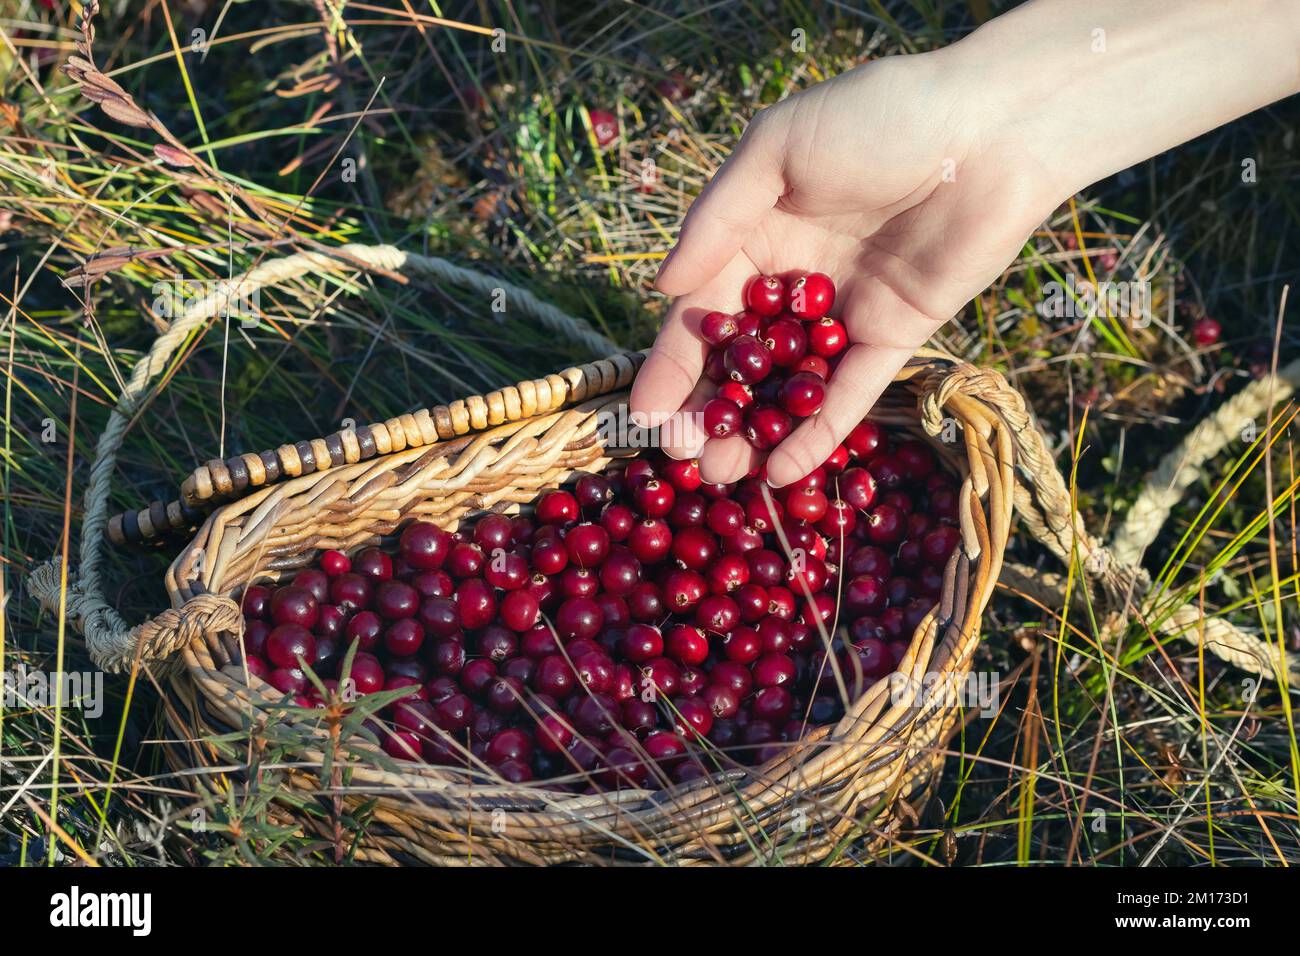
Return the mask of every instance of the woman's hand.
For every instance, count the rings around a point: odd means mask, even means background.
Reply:
[[[749,276],[805,269],[827,273],[837,285],[836,313],[848,330],[851,343],[832,379],[822,411],[802,423],[769,457],[766,475],[773,486],[789,484],[819,465],[862,418],[903,363],[948,319],[1013,261],[1029,232],[1049,214],[1058,200],[991,98],[941,52],[875,61],[764,110],[753,120],[735,151],[690,210],[677,245],[659,273],[658,288],[678,297],[632,392],[632,409],[657,421],[678,410],[697,411],[709,397],[710,382],[700,379],[707,347],[698,335],[699,318],[709,310],[739,311],[741,290]],[[699,454],[706,481],[733,481],[753,468],[758,454],[742,437],[710,440],[694,430],[695,446],[669,449],[674,455]]]
[[[762,111],[689,212],[675,247],[658,274],[659,290],[678,297],[632,392],[632,412],[657,425],[675,412],[701,410],[713,388],[701,375],[707,348],[697,332],[707,310],[739,311],[742,286],[751,275],[801,269],[828,273],[839,289],[834,313],[847,327],[852,342],[831,380],[825,405],[776,448],[767,461],[768,481],[779,488],[819,466],[868,410],[910,354],[1006,268],[1034,228],[1071,194],[1099,178],[1289,93],[1300,87],[1300,17],[1294,16],[1298,0],[1183,0],[1178,4],[1134,4],[1129,0],[1034,0],[991,22],[960,42],[937,52],[877,60]],[[683,443],[668,453],[699,456],[706,481],[733,481],[753,468],[759,456],[742,437],[708,440],[686,415]],[[1103,91],[1116,110],[1089,110]]]

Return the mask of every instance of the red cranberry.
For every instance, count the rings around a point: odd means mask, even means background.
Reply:
[[[699,463],[697,459],[682,458],[670,460],[664,464],[661,470],[662,477],[666,478],[678,493],[694,493],[703,483],[699,473]]]
[[[377,548],[372,547],[365,549],[358,553],[353,563],[353,570],[376,583],[391,579],[393,575],[393,564],[389,555]]]
[[[675,700],[677,712],[674,716],[674,731],[689,739],[696,734],[702,737],[708,734],[712,727],[714,716],[710,706],[699,696]]]
[[[470,726],[474,718],[475,708],[471,700],[463,694],[455,694],[440,701],[434,705],[434,721],[440,729],[454,736],[463,734]]]
[[[269,602],[269,611],[272,622],[278,625],[296,624],[308,629],[314,627],[319,617],[319,608],[317,599],[312,593],[304,588],[289,586],[276,589]]]
[[[533,674],[532,683],[537,692],[550,695],[558,700],[566,698],[576,689],[577,679],[569,662],[557,654],[553,654],[540,659]]]
[[[772,355],[763,344],[752,336],[743,335],[735,338],[726,348],[724,355],[725,368],[731,379],[743,384],[752,385],[762,381],[770,373],[772,366]]]
[[[627,539],[627,546],[634,556],[644,565],[654,564],[666,557],[672,545],[672,533],[667,523],[657,518],[647,518],[636,525]]]
[[[955,528],[948,525],[942,525],[927,533],[921,540],[921,550],[924,558],[932,567],[941,568],[945,566],[950,556],[961,540],[961,533]]]
[[[340,673],[340,679],[350,679],[355,693],[361,695],[376,693],[383,689],[385,678],[383,668],[379,660],[371,654],[358,651],[353,657],[350,669],[346,674]]]
[[[784,724],[790,717],[793,707],[793,699],[789,691],[784,686],[767,686],[758,691],[751,705],[751,710],[755,720],[768,722],[774,725]]]
[[[677,624],[670,629],[665,640],[665,651],[667,656],[686,666],[697,666],[703,663],[708,655],[709,647],[707,638],[698,628],[683,624]]]
[[[472,578],[461,582],[455,597],[455,601],[461,625],[465,630],[478,630],[488,625],[496,614],[497,606],[494,591],[484,580]]]
[[[716,347],[722,347],[729,343],[739,332],[739,327],[732,315],[717,311],[707,312],[701,319],[700,328],[700,334],[709,345]]]
[[[902,512],[888,505],[881,504],[870,512],[866,522],[866,535],[873,544],[884,546],[899,544],[906,530],[906,518]]]
[[[722,648],[728,660],[743,664],[753,663],[762,653],[763,643],[757,631],[751,627],[741,626],[735,628],[725,636],[722,642]]]
[[[484,579],[492,586],[503,590],[510,591],[525,587],[529,580],[529,561],[516,552],[508,552],[501,548],[494,548],[484,571]]]
[[[593,523],[584,523],[571,528],[565,536],[564,541],[570,560],[577,566],[588,569],[598,567],[608,554],[610,545],[609,535],[601,525]]]
[[[632,488],[631,496],[633,504],[637,511],[648,519],[660,519],[665,517],[672,509],[676,496],[675,490],[670,483],[652,477],[640,483]]]
[[[330,582],[329,599],[333,604],[355,611],[368,606],[372,597],[373,590],[369,579],[354,573],[342,573]]]
[[[611,144],[619,137],[619,126],[618,121],[614,114],[602,109],[589,109],[588,114],[593,137],[598,146],[602,148]]]
[[[630,626],[623,636],[620,646],[623,656],[632,663],[642,663],[662,655],[665,646],[659,628],[643,623]]]
[[[588,474],[580,477],[575,484],[574,495],[582,511],[589,514],[593,513],[598,514],[613,497],[613,490],[609,480],[602,475]]]
[[[375,608],[381,616],[390,620],[397,620],[414,617],[420,605],[419,595],[413,587],[401,581],[392,580],[381,583],[375,594]]]
[[[829,379],[831,370],[830,365],[826,359],[821,356],[813,354],[805,354],[792,368],[792,372],[806,372],[816,375],[824,380]]]
[[[403,657],[413,655],[418,652],[425,638],[425,633],[420,624],[410,618],[397,621],[388,627],[384,634],[384,644],[389,653],[398,657]]]
[[[801,521],[814,522],[820,521],[826,514],[829,504],[827,497],[821,490],[814,488],[806,488],[790,494],[785,499],[786,512],[792,517]]]
[[[828,359],[832,358],[844,351],[848,344],[847,332],[844,327],[839,321],[832,318],[825,317],[809,325],[809,348],[813,353]]]
[[[267,682],[280,691],[287,694],[298,694],[307,688],[308,682],[305,672],[296,667],[277,667],[267,675]]]
[[[513,531],[510,518],[500,514],[488,514],[481,518],[475,525],[473,531],[473,540],[484,552],[489,554],[498,549],[505,549],[511,546],[513,542]]]
[[[748,666],[736,661],[718,661],[709,672],[710,683],[729,688],[741,701],[748,696],[753,687],[754,679]]]
[[[466,658],[464,646],[460,641],[453,639],[445,639],[434,644],[428,658],[431,665],[440,675],[455,676],[459,674],[463,668]]]
[[[732,401],[722,398],[714,398],[707,403],[704,409],[704,429],[711,438],[726,438],[739,434],[743,426],[743,416],[741,408]]]
[[[665,613],[658,589],[654,585],[647,582],[643,582],[635,587],[627,596],[627,602],[631,619],[640,622],[654,622],[662,619]]]
[[[707,582],[700,573],[687,569],[674,569],[668,573],[663,582],[663,593],[670,608],[677,613],[684,613],[693,609],[708,592]]]
[[[358,613],[349,621],[345,629],[345,638],[349,643],[356,642],[360,651],[368,651],[374,648],[378,643],[383,630],[383,624],[378,615],[371,611],[366,610]]]
[[[751,445],[761,450],[768,450],[774,447],[787,437],[791,429],[791,420],[789,414],[782,409],[772,405],[755,405],[746,410],[744,417],[744,435]]]
[[[811,273],[799,277],[789,287],[786,297],[787,306],[794,315],[805,320],[817,319],[827,314],[834,303],[835,288],[831,279],[823,273]]]
[[[876,497],[876,482],[871,473],[865,469],[856,467],[845,470],[837,479],[837,485],[839,496],[854,508],[865,511],[871,507]]]
[[[538,728],[536,734],[536,746],[541,750],[547,753],[560,754],[564,752],[574,739],[573,729],[565,718],[557,714],[545,714],[538,721]]]
[[[299,668],[303,662],[310,664],[314,662],[316,650],[316,638],[308,629],[298,624],[286,623],[273,628],[265,640],[265,654],[270,662],[280,668]]]
[[[269,605],[272,595],[271,589],[258,585],[249,585],[245,589],[241,599],[241,610],[249,619],[265,617],[269,610]]]
[[[643,691],[651,689],[664,696],[671,697],[677,692],[681,677],[681,672],[678,664],[666,657],[659,657],[647,662],[641,669],[641,678],[640,685]]]
[[[479,658],[466,662],[459,675],[459,685],[467,692],[474,695],[482,694],[497,677],[497,668],[490,660]]]
[[[612,542],[620,543],[625,541],[629,536],[637,520],[636,514],[627,506],[615,503],[607,506],[602,513],[600,519],[601,525],[609,535]]]
[[[312,594],[318,602],[323,603],[328,600],[329,588],[329,579],[320,569],[308,568],[296,573],[292,583],[295,587],[303,588]]]
[[[750,280],[743,290],[743,300],[745,308],[761,316],[776,316],[785,305],[786,300],[784,284],[777,276],[759,275]]]
[[[717,398],[732,402],[743,411],[753,400],[753,393],[749,386],[742,383],[728,380],[719,384],[717,391]]]
[[[567,491],[557,490],[545,493],[538,500],[536,506],[536,515],[539,522],[552,525],[563,525],[578,521],[580,509],[577,499]]]
[[[851,579],[845,589],[845,602],[850,613],[875,615],[883,611],[889,598],[884,582],[878,577],[862,574]]]
[[[575,597],[564,601],[558,609],[555,618],[557,632],[565,640],[580,638],[590,639],[597,635],[603,622],[600,606],[593,600],[585,597]]]
[[[798,372],[791,376],[782,384],[779,399],[781,407],[790,414],[797,417],[809,417],[821,409],[826,393],[825,382],[820,377],[809,372]]]
[[[538,599],[530,590],[516,590],[507,593],[503,598],[500,605],[499,614],[502,623],[511,630],[517,632],[529,631],[537,621],[540,611]]]
[[[878,452],[885,452],[888,448],[888,440],[882,427],[874,421],[865,420],[853,428],[844,443],[853,456],[865,463],[870,462]]]
[[[505,675],[490,682],[484,696],[484,701],[491,710],[504,716],[512,714],[520,708],[523,698],[525,682],[521,677],[513,675]]]
[[[808,337],[803,324],[789,319],[778,319],[766,327],[762,333],[762,342],[771,354],[773,365],[782,368],[793,366],[803,357],[807,349]]]
[[[1193,327],[1193,337],[1197,346],[1201,348],[1209,348],[1219,341],[1221,334],[1221,325],[1215,318],[1205,316],[1196,321]]]

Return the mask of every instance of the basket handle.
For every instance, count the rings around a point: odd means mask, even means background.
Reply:
[[[1141,602],[1151,587],[1150,575],[1141,566],[1120,559],[1098,539],[1089,534],[1074,506],[1062,475],[1020,393],[1013,389],[1000,374],[961,363],[944,376],[936,388],[928,389],[922,400],[922,422],[928,433],[938,435],[943,426],[943,405],[955,394],[974,396],[996,409],[1010,427],[1019,477],[1015,493],[1015,507],[1031,534],[1068,567],[1076,547],[1085,576],[1099,584],[1109,609],[1113,612],[1103,631],[1110,633],[1121,627],[1123,610],[1134,602]],[[1199,610],[1186,604],[1171,611],[1162,611],[1159,633],[1204,646],[1221,659],[1242,670],[1292,684],[1300,684],[1300,655],[1276,647],[1220,618],[1204,618]],[[1066,581],[1060,576],[1009,563],[1003,568],[1022,590],[1043,600],[1065,601]]]
[[[526,290],[438,258],[407,253],[390,245],[367,245],[351,243],[330,251],[306,251],[262,262],[220,288],[188,304],[182,314],[155,341],[148,354],[137,363],[99,439],[85,495],[77,578],[69,579],[61,555],[34,569],[27,579],[29,592],[48,610],[62,610],[85,639],[93,662],[110,672],[129,667],[136,658],[147,661],[163,660],[195,633],[214,627],[237,630],[243,625],[238,606],[231,599],[203,594],[132,628],[104,598],[100,576],[102,546],[108,521],[110,483],[118,452],[136,410],[145,402],[151,382],[197,326],[221,314],[230,301],[261,287],[275,285],[309,273],[360,268],[407,272],[472,288],[490,295],[494,289],[504,289],[512,302],[553,331],[600,354],[615,354],[619,348],[581,319],[569,316]]]

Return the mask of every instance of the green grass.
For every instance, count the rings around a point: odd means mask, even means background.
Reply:
[[[302,246],[378,241],[452,258],[527,287],[631,348],[649,344],[664,305],[648,286],[690,202],[759,107],[880,53],[926,49],[970,30],[978,4],[889,2],[846,5],[559,4],[546,14],[509,5],[348,3],[325,25],[312,3],[218,4],[201,17],[138,2],[115,3],[97,18],[96,62],[207,165],[177,170],[154,160],[155,132],[119,124],[82,98],[56,66],[75,50],[76,24],[30,2],[0,25],[0,306],[4,380],[2,670],[89,667],[74,634],[21,590],[26,571],[61,551],[66,522],[74,555],[93,445],[130,372],[166,321],[151,313],[156,284],[175,274],[213,280]],[[1049,219],[1014,266],[943,334],[941,344],[970,361],[1003,370],[1037,410],[1088,526],[1099,534],[1119,524],[1146,471],[1196,422],[1270,360],[1279,299],[1300,244],[1294,102],[1231,125],[1092,189]],[[1294,720],[1286,698],[1268,684],[1248,704],[1239,674],[1178,644],[1155,641],[1139,620],[1107,636],[1087,609],[1038,608],[1001,591],[990,610],[976,667],[1004,680],[998,717],[972,720],[953,742],[944,783],[900,854],[964,865],[1262,864],[1300,860]],[[336,275],[265,291],[256,329],[206,327],[159,380],[120,453],[113,491],[115,510],[167,496],[198,462],[334,431],[346,417],[370,421],[551,371],[591,356],[461,290]],[[291,741],[265,740],[257,752],[221,741],[225,758],[245,761],[250,786],[224,789],[213,779],[199,832],[192,827],[193,798],[162,763],[163,701],[153,681],[108,678],[105,716],[93,721],[73,706],[16,706],[0,710],[0,862],[251,862],[270,857],[334,863],[338,845],[297,835],[268,811]],[[1299,610],[1290,423],[1262,462],[1232,469],[1245,447],[1226,454],[1185,500],[1147,556],[1165,594],[1204,596],[1206,610],[1295,646]],[[1116,278],[1150,277],[1160,323],[1138,330],[1116,319],[1046,320],[1033,310],[1047,282],[1103,274],[1113,253]],[[180,542],[108,555],[109,599],[134,623],[167,604],[161,575]],[[89,256],[125,246],[138,255],[81,290],[59,282]],[[1223,347],[1200,352],[1188,343],[1190,321],[1207,312],[1224,322]],[[618,143],[598,150],[584,112],[595,107],[618,114]],[[1052,566],[1041,550],[1020,535],[1011,557]],[[655,84],[680,76],[691,90],[683,100],[666,100]],[[200,26],[211,42],[206,54],[178,51]],[[1259,182],[1240,182],[1241,157],[1259,157]],[[790,30],[807,30],[808,53],[791,53]],[[1294,333],[1282,328],[1281,360],[1296,356]],[[506,30],[505,51],[495,52],[485,26]],[[637,188],[649,160],[658,174],[652,191]]]

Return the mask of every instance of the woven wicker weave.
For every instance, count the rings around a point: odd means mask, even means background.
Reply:
[[[533,785],[505,785],[482,765],[464,769],[402,765],[367,757],[368,745],[353,747],[348,804],[378,797],[375,819],[356,851],[360,859],[378,862],[489,863],[781,861],[800,864],[825,859],[855,840],[859,850],[884,847],[898,814],[909,819],[942,763],[942,747],[959,714],[948,702],[918,695],[927,674],[963,678],[978,642],[980,619],[997,581],[1011,520],[1016,442],[997,405],[983,400],[968,387],[925,409],[931,419],[922,425],[921,409],[955,373],[984,382],[990,395],[1013,395],[999,376],[927,356],[908,364],[872,414],[878,421],[923,437],[927,429],[957,440],[932,442],[940,456],[961,479],[960,514],[964,543],[949,562],[941,602],[919,627],[899,671],[912,680],[881,681],[854,702],[837,726],[821,728],[763,767],[727,766],[711,778],[658,791],[636,790],[577,796]],[[179,645],[185,670],[173,679],[177,733],[221,733],[264,720],[281,695],[256,678],[248,679],[240,662],[238,613],[232,600],[246,583],[274,580],[312,562],[322,548],[350,550],[384,541],[411,519],[433,521],[448,529],[487,510],[514,512],[579,472],[599,471],[624,452],[601,445],[597,416],[619,410],[640,357],[620,356],[561,374],[579,400],[570,406],[436,443],[270,485],[214,511],[167,574],[176,617],[141,640],[144,660],[166,657]],[[175,761],[189,768],[216,758],[190,739]],[[318,771],[292,770],[288,779],[305,793],[321,791]],[[324,751],[301,754],[304,765],[319,764]]]

